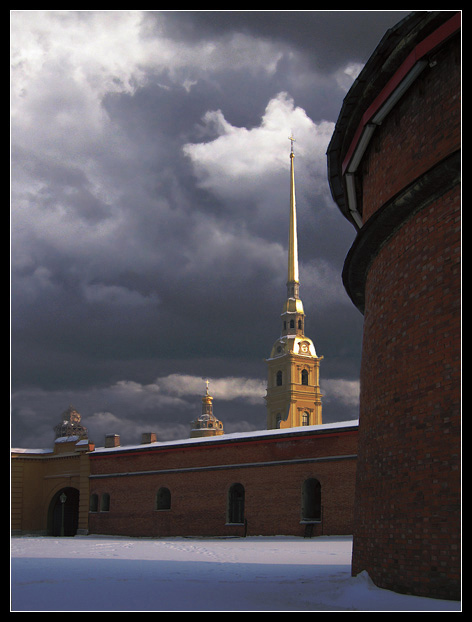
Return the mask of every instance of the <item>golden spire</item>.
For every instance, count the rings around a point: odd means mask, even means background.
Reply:
[[[213,398],[209,393],[209,381],[208,379],[204,382],[206,382],[206,392],[204,396],[202,398],[202,403],[211,405],[213,400]],[[212,411],[207,411],[210,412]]]
[[[304,334],[304,313],[303,304],[299,296],[299,272],[298,259],[297,226],[295,196],[294,167],[294,157],[293,144],[295,139],[291,135],[290,169],[290,221],[289,230],[288,263],[287,298],[284,305],[282,313],[283,328],[282,335],[296,334],[300,336]]]
[[[288,278],[287,282],[288,292],[288,297],[298,298],[299,277],[298,256],[297,227],[295,192],[294,165],[294,157],[293,144],[295,140],[292,135],[289,139],[291,141],[290,164],[290,220],[289,233],[288,256]]]

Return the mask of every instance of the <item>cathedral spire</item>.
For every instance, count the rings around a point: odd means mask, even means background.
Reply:
[[[300,336],[304,334],[304,320],[305,316],[302,302],[299,296],[299,290],[300,286],[299,279],[298,250],[296,205],[295,196],[294,155],[293,144],[295,140],[291,135],[290,168],[290,214],[289,225],[288,258],[287,297],[283,309],[282,316],[283,328],[282,335],[296,334]]]
[[[290,219],[289,234],[288,257],[288,277],[287,281],[288,297],[298,298],[299,280],[298,255],[297,226],[296,210],[295,191],[294,162],[294,153],[293,144],[295,140],[292,135],[289,139],[291,140],[290,162]]]

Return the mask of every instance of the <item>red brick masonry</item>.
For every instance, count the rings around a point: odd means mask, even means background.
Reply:
[[[429,56],[428,65],[375,133],[360,169],[364,222],[350,256],[348,270],[353,288],[363,293],[364,328],[361,379],[359,448],[352,574],[367,570],[376,585],[401,592],[444,598],[460,599],[460,445],[460,395],[461,345],[460,290],[461,286],[460,243],[461,192],[457,174],[460,150],[460,39],[457,31]]]
[[[90,492],[100,497],[105,493],[110,495],[109,511],[89,513],[89,528],[91,533],[114,534],[136,536],[158,536],[305,535],[308,528],[310,534],[352,534],[352,527],[357,446],[357,422],[342,422],[337,424],[239,434],[230,434],[208,439],[195,439],[142,446],[98,449],[90,455],[91,463]],[[312,477],[321,483],[321,521],[304,521],[301,513],[303,483]],[[228,521],[228,497],[230,488],[235,482],[244,486],[244,521],[235,525]],[[156,494],[162,486],[171,492],[171,509],[156,510]]]

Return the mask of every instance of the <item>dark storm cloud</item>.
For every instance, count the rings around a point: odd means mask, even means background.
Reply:
[[[302,54],[307,63],[325,72],[331,72],[343,65],[347,59],[354,62],[365,62],[376,46],[385,32],[409,12],[402,11],[230,11],[217,12],[207,11],[169,11],[164,14],[166,26],[176,38],[200,40],[240,32],[257,37],[262,37],[282,43]]]
[[[47,445],[59,416],[71,402],[81,414],[97,443],[106,431],[120,433],[131,443],[151,428],[165,438],[187,436],[191,419],[199,410],[206,376],[215,388],[215,406],[227,432],[265,427],[264,385],[266,357],[279,333],[279,314],[285,295],[290,131],[296,134],[296,178],[302,293],[310,333],[323,360],[324,421],[354,418],[362,318],[347,298],[341,283],[341,268],[355,232],[334,207],[327,185],[325,151],[347,87],[387,28],[403,17],[404,12],[285,12],[13,11],[12,16],[12,276],[12,443],[30,446]],[[192,389],[182,393],[182,381]]]

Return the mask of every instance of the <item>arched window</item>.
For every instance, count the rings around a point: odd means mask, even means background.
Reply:
[[[314,478],[309,478],[303,483],[302,492],[302,520],[309,521],[321,521],[321,486],[319,481]]]
[[[307,426],[310,425],[310,416],[308,412],[306,410],[302,415],[302,424],[303,426]]]
[[[108,512],[110,508],[110,495],[107,493],[103,493],[101,497],[100,507],[100,511],[103,512]]]
[[[244,509],[245,491],[243,486],[239,483],[235,483],[230,487],[228,495],[228,500],[227,517],[228,523],[236,523],[240,524],[244,523]]]
[[[305,368],[304,370],[302,370],[301,378],[302,380],[302,385],[308,385],[308,372]]]
[[[94,493],[90,495],[89,506],[89,511],[92,512],[97,512],[98,510],[98,495]]]
[[[276,385],[278,386],[282,386],[282,371],[278,370],[276,376]]]
[[[156,510],[171,510],[171,494],[169,489],[165,487],[161,487],[158,491],[156,497]]]
[[[290,328],[294,328],[295,326],[294,320],[292,320],[294,319],[290,320]]]
[[[302,328],[302,321],[300,318],[298,321],[298,329],[301,330]]]

